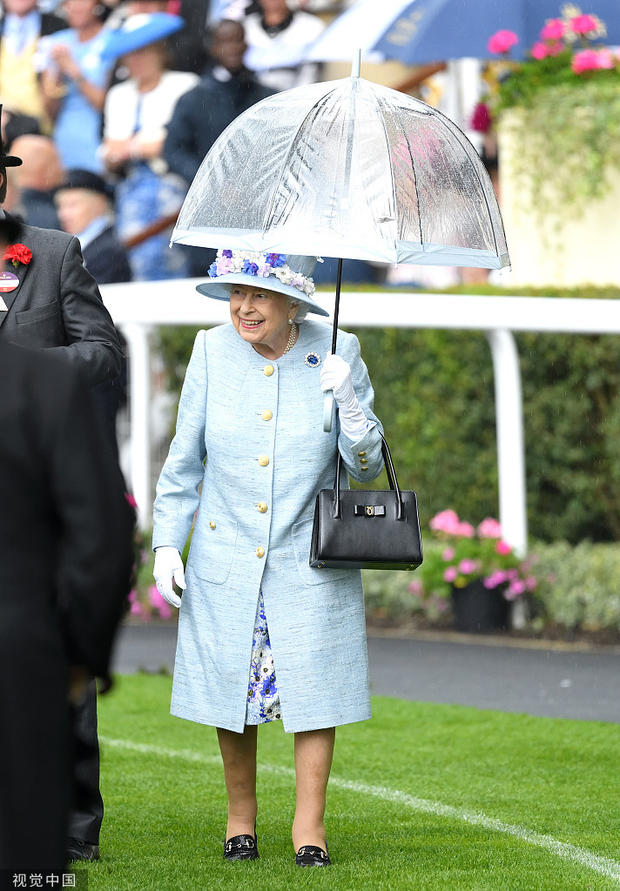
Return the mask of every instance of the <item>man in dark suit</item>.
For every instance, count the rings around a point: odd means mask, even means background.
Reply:
[[[132,275],[126,252],[116,235],[113,224],[111,203],[112,190],[102,177],[90,171],[78,169],[67,170],[64,180],[56,192],[55,201],[62,230],[79,238],[86,267],[98,284],[131,281]]]
[[[52,355],[1,342],[0,347],[0,377],[3,394],[0,403],[0,487],[3,509],[0,513],[0,787],[0,882],[3,869],[23,873],[62,873],[66,862],[67,827],[71,797],[71,708],[69,702],[70,680],[74,682],[74,696],[90,675],[107,678],[112,640],[128,593],[133,556],[132,539],[133,513],[125,500],[123,480],[77,368]]]
[[[35,349],[44,349],[73,364],[83,383],[91,389],[108,388],[118,381],[122,356],[118,335],[101,299],[96,283],[84,267],[78,239],[64,233],[24,225],[20,234],[21,245],[8,248],[17,258],[7,263],[8,277],[0,280],[0,298],[7,310],[0,313],[0,344],[11,342]],[[99,757],[96,726],[96,692],[92,684],[88,695],[76,713],[73,725],[75,744],[74,801],[69,830],[69,852],[72,859],[94,859],[98,857],[99,832],[103,816],[103,804],[99,790]],[[5,200],[7,167],[20,166],[21,158],[6,155],[0,144],[0,204]],[[112,444],[111,418],[108,423],[107,440]]]

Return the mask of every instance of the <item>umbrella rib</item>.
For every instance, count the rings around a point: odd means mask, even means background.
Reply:
[[[383,102],[380,96],[377,96],[378,100],[379,108],[381,112],[380,117],[382,127],[384,134],[391,174],[392,194],[396,235],[399,236],[399,228],[398,209],[396,195],[396,188],[394,170],[390,147],[390,143],[383,113]],[[396,257],[398,256],[398,252],[396,249]],[[416,197],[417,195],[417,188],[416,190]]]
[[[282,165],[278,180],[273,190],[268,209],[265,215],[263,226],[263,236],[271,225],[270,220],[272,216],[277,194],[285,173],[289,168],[289,163],[294,149],[295,141],[295,137],[301,130],[312,115],[316,113],[319,108],[334,91],[334,88],[327,93],[323,94],[311,108],[300,123],[292,139],[285,161]]]
[[[416,196],[418,215],[418,224],[420,245],[423,251],[424,249],[423,232],[422,233],[421,212],[420,199],[418,186],[416,169],[413,154],[408,136],[404,126],[400,124],[405,141],[406,142],[411,162],[411,168],[413,173]]]

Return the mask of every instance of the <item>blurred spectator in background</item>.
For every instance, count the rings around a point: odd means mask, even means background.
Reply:
[[[190,71],[201,75],[208,61],[204,41],[207,25],[207,14],[208,0],[121,0],[118,10],[114,15],[117,28],[124,17],[143,13],[166,12],[180,16],[185,21],[185,28],[171,36],[168,41],[171,70]]]
[[[12,142],[11,151],[22,158],[23,166],[16,168],[15,178],[20,190],[20,205],[25,221],[30,225],[43,228],[58,229],[60,226],[54,202],[54,190],[62,182],[64,173],[57,150],[51,138],[40,135],[23,135]]]
[[[52,14],[39,12],[36,0],[2,0],[2,17],[0,21],[0,100],[12,111],[32,116],[49,132],[49,121],[46,116],[38,80],[36,59],[39,38],[65,28],[67,24],[60,18]]]
[[[126,252],[115,233],[112,206],[113,189],[101,177],[87,170],[69,169],[55,197],[61,229],[79,239],[86,267],[98,284],[131,281],[132,275]]]
[[[162,156],[166,128],[178,98],[199,81],[194,73],[167,70],[167,51],[163,38],[182,27],[182,20],[163,12],[129,17],[121,29],[111,34],[106,52],[111,57],[121,58],[131,74],[129,79],[111,88],[106,99],[103,152],[108,170],[121,176],[116,192],[117,231],[122,241],[131,244],[130,261],[134,278],[140,280],[159,280],[187,275],[186,255],[177,248],[168,249],[170,232],[186,191],[185,182],[175,174],[169,172]]]
[[[279,91],[318,81],[321,67],[315,63],[301,63],[306,47],[319,37],[325,26],[317,16],[303,11],[291,11],[286,0],[258,0],[260,11],[248,15],[244,22],[248,53],[246,60],[248,67],[257,72],[258,78],[263,85]]]
[[[179,99],[168,127],[164,150],[164,157],[171,170],[183,177],[189,186],[208,151],[221,133],[236,117],[255,103],[275,92],[261,85],[250,71],[243,65],[243,58],[246,48],[243,25],[234,21],[222,21],[213,28],[208,39],[209,52],[212,63],[200,82]]]
[[[104,168],[98,153],[101,137],[101,119],[112,62],[103,60],[102,53],[108,33],[103,27],[99,0],[64,0],[63,7],[70,27],[40,40],[39,64],[42,70],[41,86],[47,114],[54,121],[53,138],[66,167],[88,169],[99,173]]]
[[[71,792],[71,701],[80,702],[89,675],[102,677],[107,688],[111,643],[129,592],[133,556],[132,539],[133,516],[125,498],[123,481],[116,461],[99,430],[99,422],[77,368],[46,352],[34,352],[3,341],[0,345],[0,378],[4,387],[0,408],[0,485],[5,509],[0,516],[0,791],[0,871],[64,873]],[[0,252],[20,237],[15,221],[0,218]],[[0,306],[0,319],[7,313]]]
[[[200,83],[183,95],[178,101],[168,127],[164,150],[164,157],[171,171],[183,177],[187,184],[191,183],[206,154],[223,130],[240,114],[255,103],[272,94],[272,90],[261,85],[242,62],[246,48],[243,26],[238,22],[225,20],[214,26],[206,39],[211,63]],[[186,248],[189,275],[204,275],[215,255],[209,248]]]

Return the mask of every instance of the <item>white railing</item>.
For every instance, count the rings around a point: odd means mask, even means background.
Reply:
[[[523,555],[527,547],[527,523],[521,380],[518,355],[512,331],[529,331],[586,334],[620,334],[620,301],[500,296],[485,296],[390,292],[344,292],[341,299],[340,324],[344,327],[381,327],[472,329],[486,331],[492,355],[495,381],[499,493],[499,517],[506,540]],[[130,359],[130,482],[138,504],[140,525],[150,526],[152,500],[150,435],[149,428],[150,389],[150,354],[149,333],[154,326],[180,324],[200,326],[221,323],[229,319],[227,303],[199,296],[194,289],[198,280],[189,279],[149,283],[106,285],[101,288],[103,298],[113,318],[127,339]],[[329,293],[319,294],[319,299],[328,309],[332,298]]]

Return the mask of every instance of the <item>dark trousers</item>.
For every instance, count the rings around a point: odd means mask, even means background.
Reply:
[[[95,680],[89,683],[85,697],[79,706],[73,708],[71,718],[73,742],[73,797],[69,823],[68,836],[98,846],[104,808],[99,788],[99,749],[97,733],[97,696]]]

